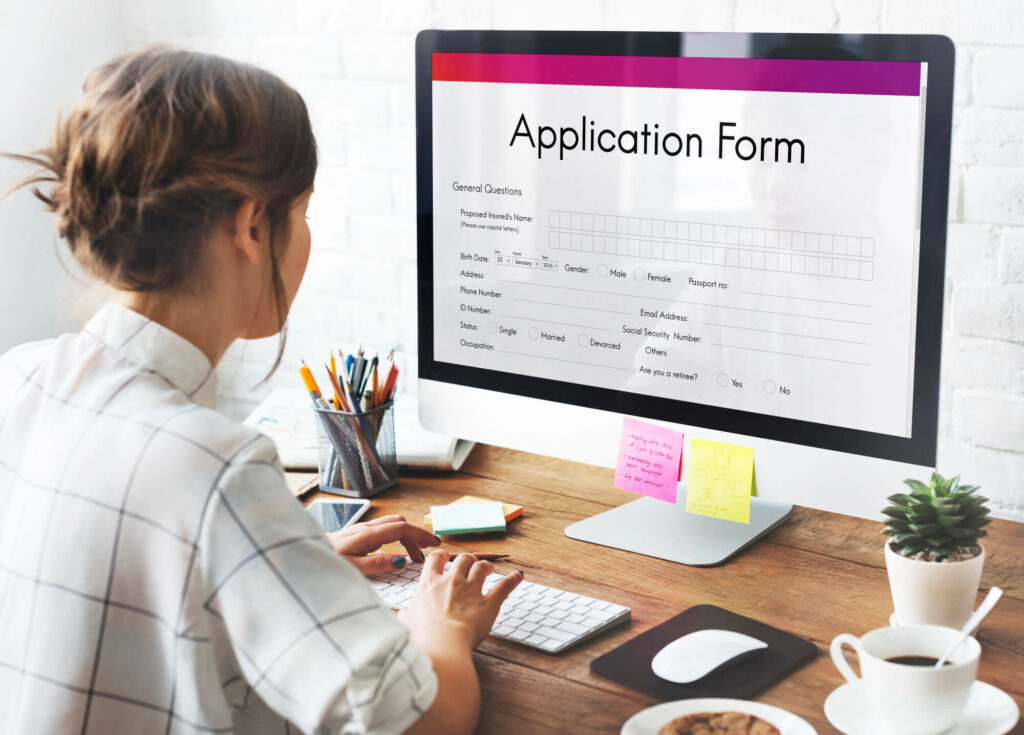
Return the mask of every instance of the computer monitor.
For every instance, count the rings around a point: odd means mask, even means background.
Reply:
[[[416,45],[419,322],[419,399],[425,427],[471,439],[614,467],[624,415],[675,427],[687,436],[754,447],[756,488],[749,525],[684,513],[684,505],[643,498],[568,527],[572,537],[693,564],[716,564],[778,524],[795,504],[874,518],[904,477],[920,476],[935,465],[954,51],[942,36],[803,34],[423,31]]]

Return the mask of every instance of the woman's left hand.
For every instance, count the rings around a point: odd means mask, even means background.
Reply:
[[[405,556],[373,553],[386,543],[399,542],[404,546],[410,558],[417,563],[425,559],[420,547],[438,546],[441,540],[424,528],[409,524],[402,515],[389,515],[363,523],[359,523],[339,531],[327,534],[328,539],[334,549],[367,576],[400,569],[405,566]]]

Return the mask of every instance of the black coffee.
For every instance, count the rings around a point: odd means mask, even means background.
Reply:
[[[912,666],[929,667],[934,667],[938,661],[938,658],[934,657],[910,655],[890,657],[884,660],[893,663]],[[950,661],[946,661],[943,665],[950,665]]]

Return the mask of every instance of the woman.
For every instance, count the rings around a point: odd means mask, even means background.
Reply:
[[[523,574],[509,575],[485,596],[481,588],[492,566],[462,555],[446,573],[447,553],[436,551],[427,558],[417,597],[398,617],[384,607],[364,578],[402,560],[372,553],[384,543],[400,541],[417,562],[437,538],[397,516],[382,518],[327,538],[288,492],[272,442],[214,412],[215,366],[233,340],[279,334],[306,267],[311,239],[305,217],[316,168],[316,148],[304,103],[296,92],[268,72],[221,58],[179,51],[147,50],[106,64],[89,76],[82,99],[59,126],[51,148],[25,160],[38,166],[36,194],[57,217],[60,234],[81,264],[114,287],[116,296],[78,333],[15,348],[0,358],[0,727],[3,733],[226,732],[462,733],[474,728],[479,709],[479,687],[470,654]]]

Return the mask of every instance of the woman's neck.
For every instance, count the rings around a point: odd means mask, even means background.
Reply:
[[[219,299],[201,299],[191,294],[118,291],[116,299],[120,304],[137,312],[186,339],[204,353],[215,368],[229,346],[239,335],[230,318],[230,305],[215,303]]]

